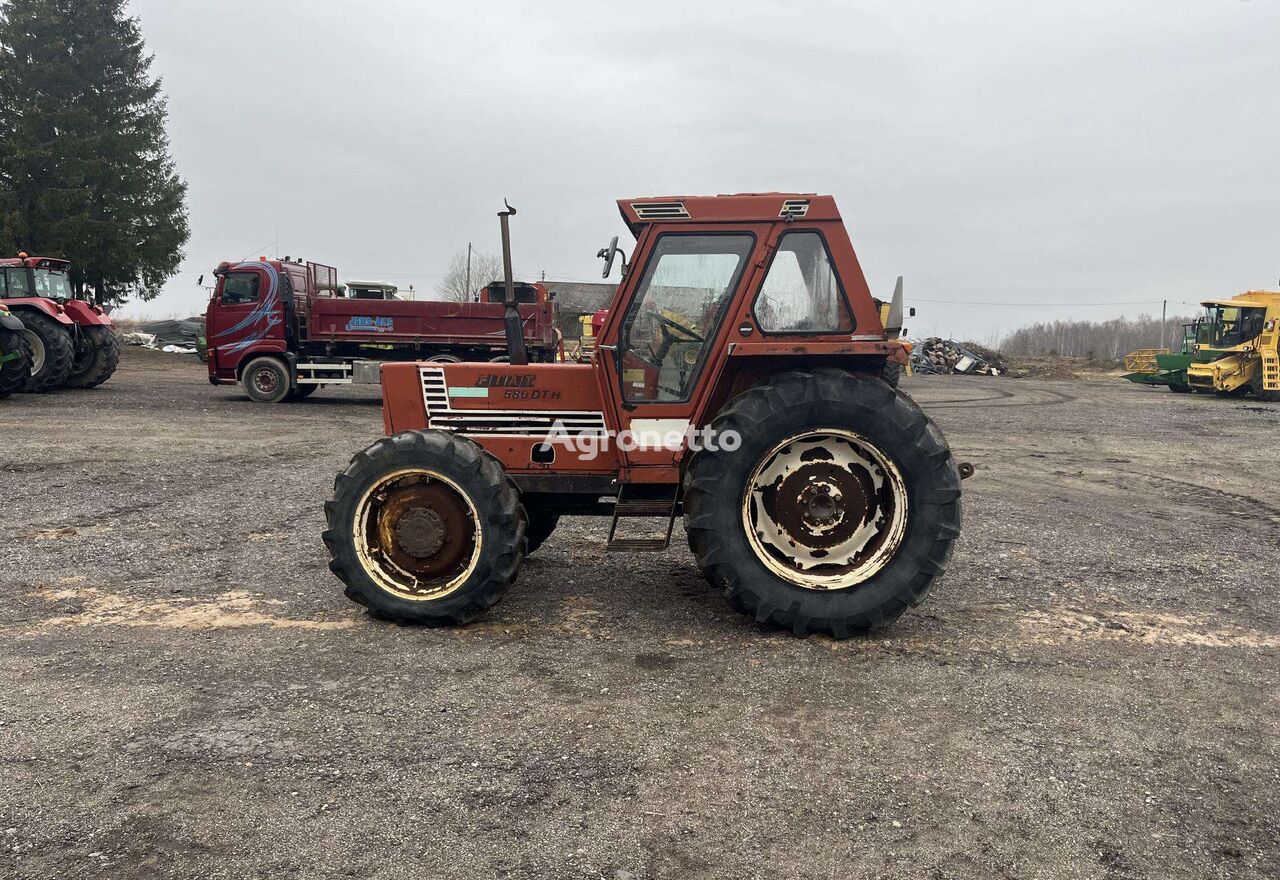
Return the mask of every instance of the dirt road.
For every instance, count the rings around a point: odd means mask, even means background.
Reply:
[[[324,390],[304,404],[268,407],[206,384],[195,361],[130,350],[119,375],[102,389],[0,401],[0,506],[7,520],[0,578],[0,876],[19,878],[549,877],[1258,878],[1275,876],[1280,855],[1280,599],[1280,506],[1274,498],[1280,406],[1183,396],[1121,384],[921,376],[903,383],[979,471],[966,485],[966,526],[952,566],[927,603],[884,635],[842,643],[762,631],[730,610],[699,575],[688,553],[604,556],[600,523],[570,519],[528,564],[506,600],[477,624],[459,631],[400,628],[371,621],[341,595],[318,537],[334,473],[381,430],[377,398],[366,389]]]

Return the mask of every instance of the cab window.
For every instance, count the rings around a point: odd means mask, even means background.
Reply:
[[[755,303],[754,315],[762,331],[768,333],[805,332],[852,332],[853,323],[823,238],[817,232],[791,232],[782,236]]]
[[[9,268],[0,273],[7,277],[7,289],[6,296],[14,298],[27,297],[31,296],[28,283],[27,270],[23,268]]]
[[[53,299],[72,299],[72,292],[67,273],[48,269],[35,269],[33,273],[36,291],[36,295]]]
[[[232,305],[254,303],[259,300],[259,275],[254,272],[231,272],[224,277],[221,298],[221,305]]]
[[[623,396],[628,401],[681,402],[689,399],[696,378],[754,246],[754,237],[748,234],[668,234],[658,238],[623,324],[620,341]]]

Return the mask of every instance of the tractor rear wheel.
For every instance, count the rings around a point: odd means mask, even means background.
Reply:
[[[799,636],[822,631],[839,639],[888,625],[909,607],[918,605],[947,564],[961,524],[960,473],[943,435],[910,398],[895,391],[877,377],[827,369],[782,374],[740,395],[710,424],[716,444],[698,451],[691,461],[683,502],[686,529],[700,568],[736,608],[761,623],[789,628]]]
[[[20,316],[25,328],[24,333],[32,353],[32,362],[30,374],[22,390],[28,393],[45,393],[63,386],[71,371],[74,354],[74,344],[70,333],[57,321],[38,311],[26,311]]]
[[[284,362],[275,357],[263,356],[252,360],[244,369],[241,375],[241,382],[246,394],[255,402],[270,403],[277,403],[286,399],[291,394],[291,383],[289,371]]]
[[[22,331],[0,327],[0,358],[5,358],[0,364],[0,398],[6,398],[22,389],[30,376],[32,357],[29,343]]]
[[[346,596],[369,609],[371,616],[400,623],[465,624],[499,601],[514,580],[525,553],[526,518],[517,489],[499,462],[471,440],[444,431],[409,431],[382,439],[356,455],[335,481],[334,499],[325,505],[327,528],[322,536],[331,556],[330,568],[346,585]]]
[[[559,514],[536,505],[524,504],[527,518],[526,539],[527,544],[526,555],[531,555],[551,536],[558,524]]]
[[[89,326],[81,328],[82,340],[74,359],[71,373],[66,382],[67,387],[82,388],[94,388],[106,382],[114,373],[118,366],[120,357],[120,348],[118,338],[109,326]]]

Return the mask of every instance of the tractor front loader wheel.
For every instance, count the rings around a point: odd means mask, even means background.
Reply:
[[[788,628],[798,635],[822,632],[840,638],[886,626],[921,601],[949,561],[961,524],[960,473],[942,433],[912,401],[875,376],[826,369],[782,374],[739,395],[712,423],[714,443],[696,452],[689,466],[683,503],[686,529],[699,567],[737,609],[763,624]]]
[[[514,580],[525,553],[526,518],[517,489],[499,462],[471,440],[444,431],[409,431],[382,439],[356,455],[335,481],[334,499],[325,505],[327,527],[322,536],[331,556],[330,568],[346,585],[346,596],[367,607],[372,616],[397,623],[466,624],[500,600]]]
[[[24,387],[30,375],[32,358],[29,342],[22,331],[0,327],[0,398],[7,398]]]
[[[28,393],[44,393],[62,387],[71,372],[74,350],[71,334],[57,321],[40,312],[26,311],[20,316],[25,328],[24,333],[32,353],[32,362],[30,374],[22,390]]]
[[[114,373],[119,364],[120,356],[119,340],[109,326],[89,326],[81,328],[82,340],[74,356],[72,371],[66,382],[67,387],[82,388],[94,388],[106,382]]]

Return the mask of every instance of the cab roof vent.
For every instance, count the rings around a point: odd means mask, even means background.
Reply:
[[[810,204],[808,200],[792,199],[794,200],[785,200],[779,215],[780,218],[791,219],[803,217],[807,214],[807,211]]]
[[[670,202],[634,203],[631,206],[641,220],[682,219],[688,219],[690,216],[682,202],[675,201]]]

